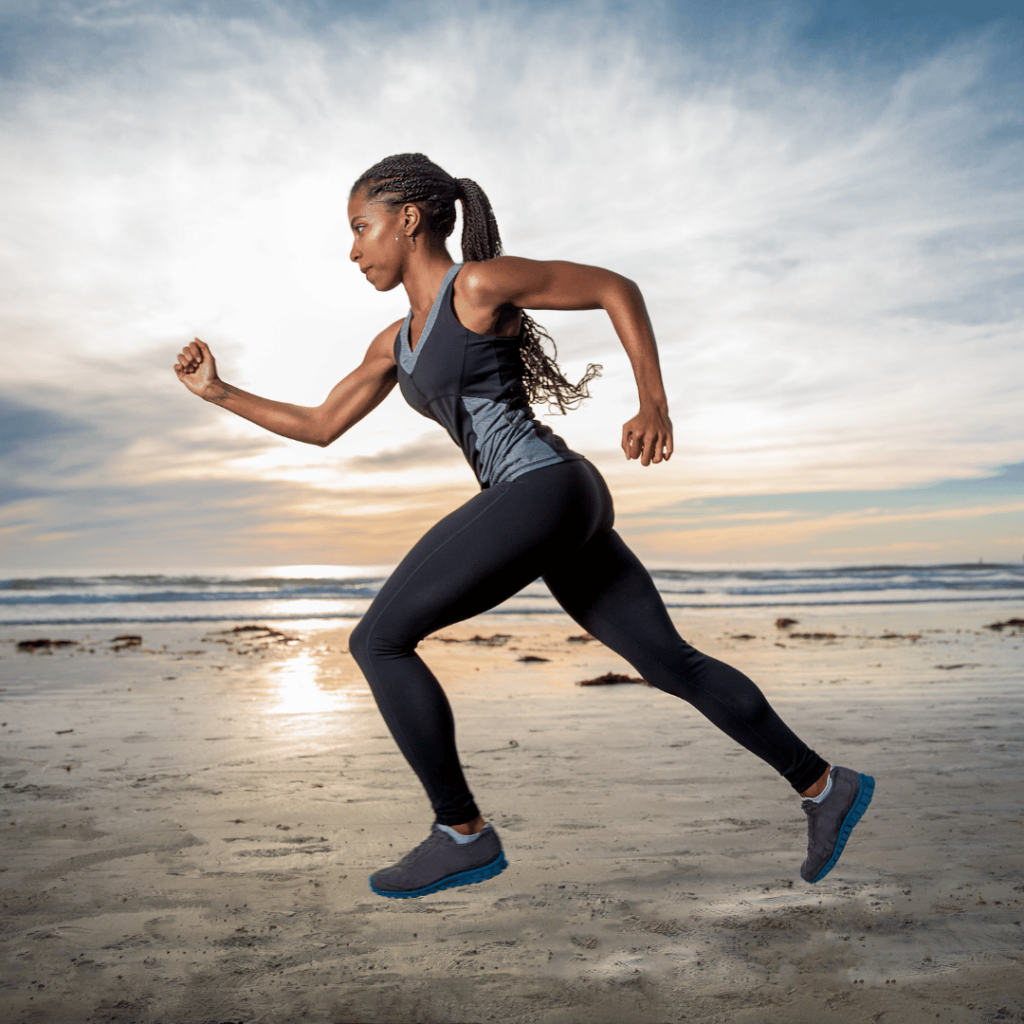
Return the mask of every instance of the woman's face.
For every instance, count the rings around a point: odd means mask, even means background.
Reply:
[[[354,235],[354,241],[350,254],[351,260],[356,263],[369,282],[379,291],[388,291],[401,284],[405,249],[401,244],[400,232],[403,226],[402,208],[375,201],[368,200],[365,190],[353,195],[348,204],[349,223]]]

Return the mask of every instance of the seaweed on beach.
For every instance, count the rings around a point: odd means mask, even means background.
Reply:
[[[469,643],[481,646],[496,647],[505,645],[511,640],[515,638],[511,635],[507,634],[494,634],[488,637],[477,634],[470,638],[464,639],[452,637],[440,636],[434,636],[427,639],[441,642],[446,644],[465,643]]]
[[[595,678],[576,682],[577,686],[592,686],[626,684],[639,684],[647,686],[650,684],[640,677],[633,677],[617,673],[609,672],[601,676]]]
[[[299,638],[287,634],[281,631],[264,625],[254,624],[248,624],[213,632],[208,636],[228,636],[233,638],[237,636],[254,642],[265,641],[287,644],[294,644],[300,642]],[[216,642],[232,643],[233,639]],[[255,634],[257,633],[262,635],[242,636],[244,634]]]
[[[55,640],[47,638],[38,638],[40,639],[18,641],[17,645],[17,649],[21,651],[34,652],[38,650],[50,651],[52,648],[59,647],[74,646],[78,642],[71,640]]]

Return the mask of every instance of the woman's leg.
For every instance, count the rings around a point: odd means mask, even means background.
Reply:
[[[694,649],[678,634],[649,573],[614,530],[594,536],[583,548],[563,558],[543,576],[556,599],[581,626],[635,667],[647,682],[689,702],[724,732],[776,769],[799,792],[807,791],[828,769],[828,764],[796,736],[772,708],[758,687],[743,673]]]
[[[592,493],[593,486],[579,461],[538,469],[517,479],[485,490],[437,524],[418,542],[387,581],[350,637],[350,650],[368,680],[382,714],[399,747],[427,790],[438,822],[452,827],[474,820],[479,813],[462,772],[456,748],[454,723],[449,703],[437,679],[416,652],[416,645],[428,634],[491,608],[536,580],[559,553],[581,547],[601,524]]]

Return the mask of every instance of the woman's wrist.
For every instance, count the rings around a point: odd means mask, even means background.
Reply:
[[[641,395],[639,403],[641,411],[651,410],[655,410],[663,414],[668,414],[668,404],[667,397],[663,392],[659,395]]]
[[[199,393],[199,396],[205,401],[217,404],[222,403],[232,392],[231,387],[218,378],[207,383]]]

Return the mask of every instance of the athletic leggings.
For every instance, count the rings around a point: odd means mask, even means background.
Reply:
[[[778,771],[799,792],[810,787],[828,765],[787,727],[754,683],[739,671],[694,649],[679,636],[649,573],[613,529],[612,500],[601,474],[586,460],[576,460],[544,467],[484,490],[429,530],[391,575],[350,637],[350,650],[365,675],[394,739],[427,791],[438,822],[451,826],[473,820],[479,813],[460,767],[452,711],[440,684],[415,650],[426,635],[493,608],[541,576],[562,608],[583,628],[630,663],[647,682],[692,704],[716,726]]]

